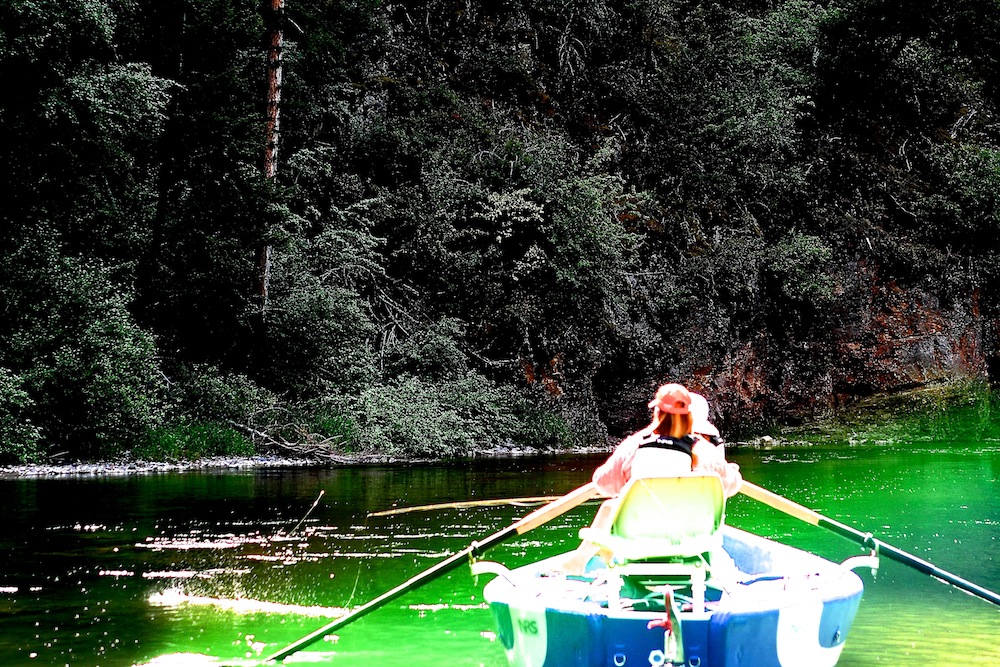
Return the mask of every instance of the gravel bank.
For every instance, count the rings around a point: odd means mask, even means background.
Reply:
[[[327,465],[316,460],[289,458],[270,456],[259,456],[255,457],[216,457],[201,459],[196,461],[164,462],[145,461],[51,464],[0,466],[0,477],[53,477],[76,476],[113,476],[139,474],[149,474],[217,469],[221,470],[290,467],[305,467]]]

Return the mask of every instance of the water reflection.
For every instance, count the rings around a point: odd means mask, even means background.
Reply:
[[[524,506],[477,507],[369,518],[367,513],[393,507],[463,500],[560,494],[585,482],[602,456],[437,466],[319,470],[191,472],[140,477],[61,480],[0,480],[7,530],[0,538],[0,647],[4,665],[247,665],[406,580],[476,539],[497,531],[528,511]],[[815,446],[799,450],[739,451],[734,455],[748,479],[856,528],[875,531],[883,539],[993,590],[1000,589],[998,449],[924,441],[916,444]],[[876,579],[865,575],[866,595],[840,665],[930,665],[949,655],[967,665],[1000,665],[994,638],[1000,631],[999,609],[885,559]],[[466,570],[460,569],[386,606],[293,658],[296,662],[389,667],[439,667],[443,657],[456,667],[504,667],[505,661],[478,587]],[[840,560],[860,552],[855,545],[739,496],[727,506],[728,522]],[[490,556],[511,566],[574,547],[576,531],[592,517],[593,503],[496,548]],[[324,498],[304,521],[303,516],[322,490]]]

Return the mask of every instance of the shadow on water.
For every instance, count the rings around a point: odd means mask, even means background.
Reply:
[[[477,507],[369,518],[367,513],[392,507],[463,500],[561,494],[584,483],[603,456],[480,462],[468,465],[194,472],[125,477],[0,480],[6,529],[0,539],[0,654],[3,665],[127,666],[132,665],[260,664],[258,659],[373,598],[470,543],[505,526],[529,510],[521,506]],[[958,443],[932,440],[819,444],[795,449],[737,451],[733,456],[748,479],[992,589],[1000,589],[1000,489],[1000,446],[990,439]],[[1000,665],[1000,609],[885,559],[875,579],[865,572],[866,595],[839,665],[927,665],[946,660],[968,665]],[[439,667],[443,657],[454,667],[502,667],[507,665],[478,586],[462,567],[339,631],[338,635],[290,658],[288,664],[406,667]],[[840,560],[860,552],[856,545],[739,496],[729,501],[728,523]],[[589,521],[596,506],[589,503],[541,529],[494,548],[489,557],[512,566],[575,547],[575,532]],[[322,490],[324,496],[295,534],[290,534]]]

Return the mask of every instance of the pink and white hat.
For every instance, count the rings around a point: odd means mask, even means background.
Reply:
[[[648,407],[653,408],[658,408],[660,412],[674,414],[690,414],[691,395],[685,387],[679,384],[672,383],[663,385],[658,389],[654,398],[648,403]]]

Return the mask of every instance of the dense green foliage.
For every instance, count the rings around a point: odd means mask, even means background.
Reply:
[[[0,151],[8,170],[5,202],[0,212],[0,459],[29,460],[47,457],[188,456],[246,450],[248,433],[272,442],[312,441],[342,452],[459,456],[498,445],[532,447],[591,442],[628,426],[657,379],[690,377],[762,335],[789,350],[789,368],[822,365],[833,316],[854,306],[863,287],[844,277],[857,263],[878,266],[883,279],[915,284],[931,281],[943,300],[982,290],[981,307],[995,313],[1000,221],[1000,3],[996,0],[921,0],[902,7],[884,0],[691,2],[686,0],[450,1],[288,0],[286,16],[272,17],[247,0],[4,0],[0,7],[0,119],[8,137]],[[266,44],[274,25],[284,27],[282,123],[276,179],[263,178]],[[258,250],[273,247],[270,293],[263,310],[258,289]]]

